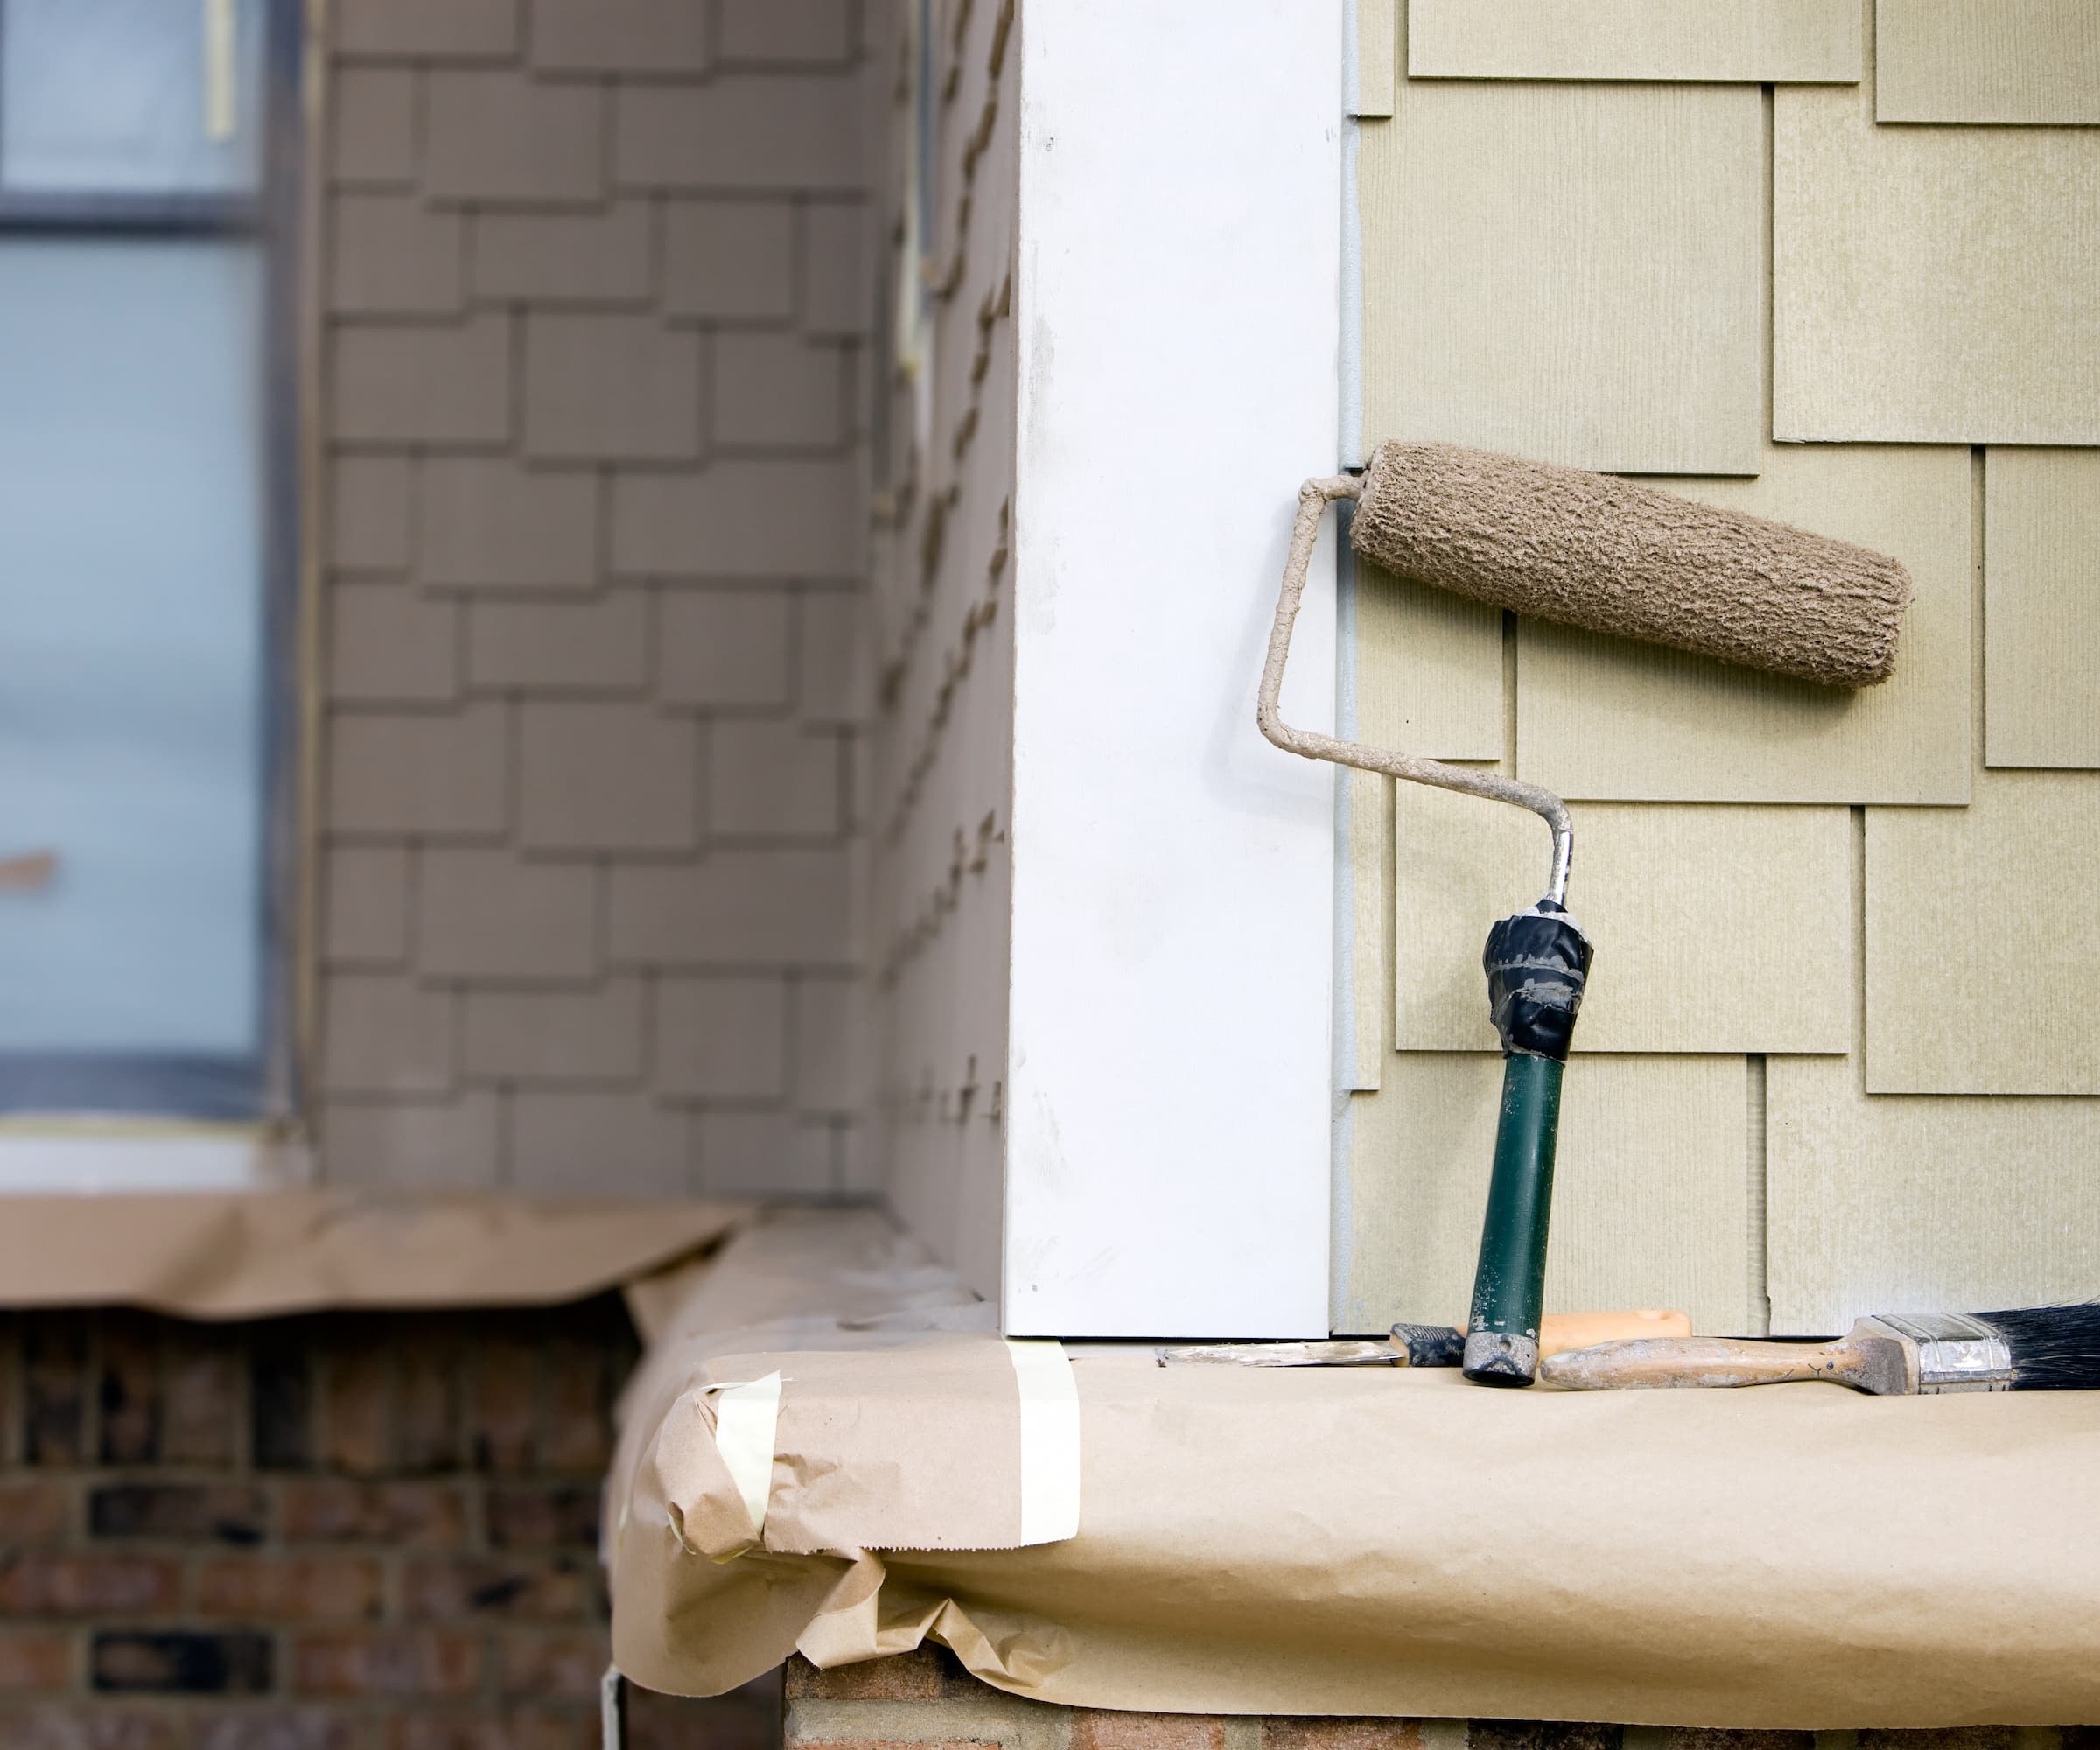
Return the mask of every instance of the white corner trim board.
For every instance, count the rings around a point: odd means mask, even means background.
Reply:
[[[1131,7],[1126,0],[1060,0],[1028,10],[1021,41],[1013,893],[1004,1318],[1011,1334],[1287,1337],[1327,1329],[1334,774],[1270,747],[1255,730],[1254,696],[1298,483],[1339,460],[1343,0],[1242,0]],[[1327,724],[1334,707],[1333,564],[1319,561],[1294,647],[1284,711],[1292,722]]]

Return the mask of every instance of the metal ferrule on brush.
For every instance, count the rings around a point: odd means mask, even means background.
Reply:
[[[1997,1330],[1979,1320],[1962,1314],[1879,1314],[1860,1323],[1883,1330],[1905,1344],[1907,1362],[1917,1392],[1933,1394],[1960,1391],[2007,1391],[2013,1388],[2013,1368],[2011,1347]]]

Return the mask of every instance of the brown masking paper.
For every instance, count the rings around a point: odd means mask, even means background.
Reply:
[[[129,1305],[200,1320],[234,1320],[325,1309],[556,1305],[619,1286],[711,1245],[752,1218],[751,1207],[724,1204],[542,1203],[492,1198],[412,1199],[305,1190],[239,1193],[8,1197],[0,1225],[0,1303],[10,1306]]]
[[[788,1260],[760,1228],[732,1243],[689,1297],[718,1319],[733,1307],[739,1270],[766,1286],[767,1331],[795,1334],[789,1343],[712,1338],[671,1313],[629,1401],[607,1515],[616,1661],[631,1678],[659,1690],[718,1694],[799,1649],[825,1667],[943,1642],[980,1677],[1011,1692],[1065,1704],[1203,1712],[1592,1719],[1700,1726],[1836,1728],[2100,1721],[2100,1394],[1974,1394],[1875,1399],[1819,1383],[1711,1392],[1488,1391],[1445,1370],[1159,1368],[1147,1346],[1074,1350],[1082,1434],[1079,1536],[1016,1550],[789,1550],[751,1544],[748,1521],[707,1434],[706,1351],[792,1365],[795,1341],[820,1352],[836,1412],[850,1416],[851,1349],[891,1348],[886,1368],[934,1338],[903,1327],[981,1317],[952,1284],[947,1296],[907,1246],[858,1227],[832,1247],[851,1267],[793,1292],[792,1269],[823,1270],[828,1249],[805,1224]],[[927,1413],[956,1443],[939,1462],[979,1502],[1015,1487],[1002,1447],[976,1443],[937,1391]],[[884,1244],[916,1307],[879,1307]],[[798,1461],[775,1455],[775,1495]]]
[[[783,1381],[765,1548],[788,1555],[871,1549],[1003,1549],[1023,1542],[1019,1488],[1021,1432],[1015,1373],[1002,1340],[990,1335],[917,1338],[906,1345],[844,1353],[809,1352],[725,1358],[714,1365],[724,1379],[752,1379],[779,1370]]]
[[[759,1555],[853,1554],[865,1549],[1008,1549],[1023,1543],[1020,1389],[1007,1345],[989,1329],[992,1311],[872,1211],[764,1220],[725,1248],[722,1265],[672,1271],[628,1291],[640,1323],[659,1334],[627,1394],[613,1488],[646,1467],[682,1547],[714,1564]],[[761,1540],[717,1432],[722,1390],[778,1375],[781,1380]],[[667,1293],[682,1282],[686,1298],[668,1305]],[[654,1431],[648,1443],[632,1438],[643,1426]]]

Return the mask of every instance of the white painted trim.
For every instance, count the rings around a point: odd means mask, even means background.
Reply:
[[[1254,696],[1298,483],[1339,460],[1344,0],[1212,0],[1131,6],[1127,0],[1054,0],[1027,10],[1021,42],[1013,902],[1004,1315],[1009,1333],[1068,1336],[1313,1336],[1327,1330],[1334,927],[1334,774],[1274,750],[1255,731]],[[1284,704],[1291,721],[1327,724],[1334,708],[1334,592],[1309,592]],[[1332,530],[1313,576],[1333,577]]]
[[[1344,122],[1342,186],[1338,218],[1341,237],[1340,300],[1340,459],[1344,466],[1362,466],[1366,461],[1362,430],[1363,354],[1362,251],[1359,178],[1362,122],[1352,118]],[[1353,53],[1348,59],[1352,68],[1356,64]]]
[[[0,1127],[0,1196],[32,1194],[88,1194],[261,1190],[310,1182],[312,1164],[306,1146],[255,1131],[211,1128],[194,1130],[85,1124],[48,1129]]]

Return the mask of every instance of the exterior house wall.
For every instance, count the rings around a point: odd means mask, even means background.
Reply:
[[[1025,1334],[1312,1334],[1326,1326],[1332,774],[1276,754],[1252,724],[1260,626],[1288,537],[1273,492],[1335,459],[1340,263],[1340,4],[1287,10],[1250,0],[1208,8],[1199,32],[1172,11],[1076,0],[1052,6],[936,6],[923,57],[906,43],[895,119],[900,304],[900,369],[885,373],[896,430],[876,573],[885,693],[876,737],[877,970],[890,1200]],[[1324,592],[1302,617],[1290,703],[1312,721],[1331,712],[1333,598]],[[1221,108],[1214,92],[1260,65],[1259,93]]]
[[[607,8],[589,0],[342,0],[329,9],[322,281],[327,515],[318,627],[323,696],[318,1042],[310,1087],[327,1181],[598,1194],[834,1194],[869,1185],[859,1141],[863,665],[869,238],[861,10],[852,0],[653,0]]]
[[[1566,1088],[1548,1294],[1558,1306],[1681,1304],[1708,1330],[1829,1330],[1875,1308],[2008,1306],[2089,1295],[2100,1265],[2100,1057],[2058,1005],[2058,928],[2099,849],[2099,588],[2089,529],[2100,485],[2100,402],[2085,382],[2100,346],[2100,140],[2090,80],[2100,52],[2092,15],[2030,3],[1980,12],[1896,0],[1824,9],[1738,43],[1759,7],[1713,8],[1721,32],[1684,24],[1697,10],[1615,0],[1577,40],[1526,23],[1513,8],[1365,1],[1359,11],[1377,63],[1358,83],[1366,452],[1383,438],[1454,439],[1606,470],[1894,553],[1917,584],[1894,679],[1853,697],[1502,614],[1367,570],[1356,577],[1355,685],[1365,739],[1485,763],[1567,794],[1578,822],[1572,911],[1593,930],[1598,956]],[[1348,1214],[1338,1233],[1334,1321],[1351,1332],[1450,1315],[1466,1303],[1499,1085],[1476,962],[1487,924],[1536,893],[1545,836],[1516,811],[1372,780],[1355,783]]]
[[[888,290],[872,592],[880,692],[872,744],[872,918],[868,953],[877,1005],[877,1099],[892,1206],[984,1294],[998,1293],[1002,1225],[1010,938],[1014,619],[1012,565],[1017,385],[1014,325],[1019,57],[1014,0],[948,0],[931,10],[931,38],[920,46],[903,6],[878,7],[873,63],[882,119],[883,279]]]

